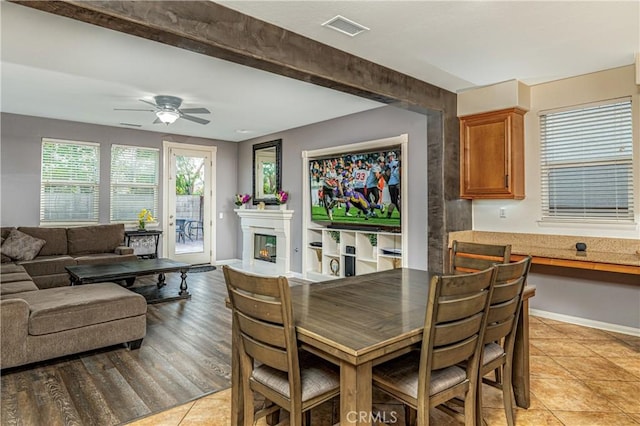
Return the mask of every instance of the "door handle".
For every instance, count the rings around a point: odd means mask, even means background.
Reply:
[[[173,226],[174,224],[175,223],[171,222],[170,221],[169,226]]]

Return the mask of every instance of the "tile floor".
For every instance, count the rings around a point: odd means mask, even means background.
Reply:
[[[516,415],[516,425],[619,426],[640,424],[640,337],[631,336],[584,327],[538,317],[531,317],[530,332],[531,342],[531,406],[528,410],[518,409]],[[181,426],[192,425],[225,426],[229,424],[230,406],[230,390],[225,390],[130,424],[137,426]],[[484,385],[483,411],[486,424],[490,426],[506,425],[501,393],[496,389]],[[388,424],[393,424],[393,417],[398,417],[397,424],[403,424],[403,407],[381,394],[374,395],[375,409],[387,414]],[[337,418],[338,402],[334,401],[317,408],[312,414],[312,426],[331,425]],[[432,424],[440,426],[463,425],[461,418],[453,418],[435,409],[432,413]],[[265,425],[261,420],[258,425]]]

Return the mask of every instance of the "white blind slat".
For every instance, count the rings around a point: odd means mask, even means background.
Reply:
[[[555,112],[548,112],[540,115],[541,137],[541,161],[542,213],[543,219],[559,218],[564,219],[634,221],[631,100],[625,100],[612,103]]]
[[[67,141],[44,138],[42,142],[40,213],[40,222],[48,224],[78,222],[97,223],[99,219],[99,145],[94,143]]]
[[[137,222],[139,212],[143,209],[149,210],[156,214],[159,202],[158,188],[159,174],[159,149],[120,145],[112,145],[111,154],[111,183],[110,192],[111,204],[110,218],[112,222]]]

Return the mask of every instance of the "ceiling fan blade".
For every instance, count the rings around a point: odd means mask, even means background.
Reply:
[[[204,108],[186,108],[184,109],[180,109],[180,112],[184,113],[195,114],[210,114],[210,112],[208,109]]]
[[[156,104],[149,101],[143,99],[139,99],[140,101],[150,105],[154,107],[154,108],[158,108],[158,106]]]
[[[137,109],[119,108],[114,108],[114,110],[121,111],[142,111],[149,112],[153,112],[156,110],[148,109]]]
[[[152,124],[158,124],[163,122],[158,118],[155,119],[157,120],[154,120]]]
[[[181,118],[201,124],[208,124],[210,121],[198,117],[182,114],[181,113]]]

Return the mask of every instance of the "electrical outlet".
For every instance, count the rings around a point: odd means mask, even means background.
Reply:
[[[220,212],[219,215],[219,219],[223,219],[223,212]]]
[[[506,218],[506,209],[503,207],[499,209],[499,217],[502,218]]]

